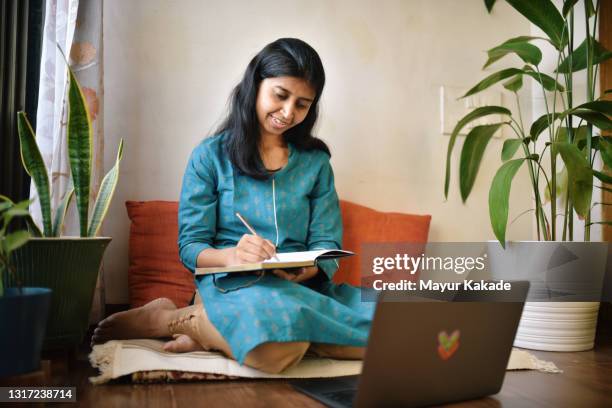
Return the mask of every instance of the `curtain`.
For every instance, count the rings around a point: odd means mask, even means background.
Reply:
[[[80,83],[88,105],[93,128],[93,142],[92,185],[90,202],[93,206],[103,177],[104,151],[103,123],[102,116],[103,75],[102,62],[102,0],[47,0],[40,78],[40,96],[39,100],[36,131],[38,144],[51,176],[51,204],[53,212],[70,187],[70,170],[66,134],[67,112],[67,90],[68,80],[66,64],[57,44],[68,58],[72,69]],[[94,296],[90,321],[97,322],[104,316],[104,297],[103,270],[101,270]],[[74,199],[67,212],[62,235],[75,236],[80,234]],[[40,209],[34,209],[35,221],[41,223]],[[35,187],[31,186],[31,196],[38,205]]]
[[[29,197],[30,181],[21,163],[17,130],[16,113],[24,109],[30,118],[35,118],[37,105],[42,33],[43,7],[43,0],[0,0],[0,189],[0,194],[5,195],[15,201],[20,201]]]
[[[73,39],[78,6],[78,0],[46,0],[45,20],[43,34],[38,107],[36,122],[36,131],[37,143],[51,178],[51,206],[53,212],[58,205],[68,188],[69,178],[69,168],[65,134],[67,113],[65,108],[67,83],[67,68],[59,48],[63,50],[70,50]],[[30,209],[34,220],[41,226],[42,218],[36,189],[33,182],[30,189],[30,197],[33,201]],[[73,217],[69,217],[68,224]]]

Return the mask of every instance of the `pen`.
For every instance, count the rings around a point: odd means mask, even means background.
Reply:
[[[259,236],[254,229],[250,225],[242,215],[238,212],[234,213],[237,217],[251,233],[252,234],[256,236]],[[281,262],[280,261],[276,255],[274,255],[275,260],[279,262]]]

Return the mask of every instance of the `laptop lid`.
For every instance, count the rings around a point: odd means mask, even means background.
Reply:
[[[529,282],[512,282],[512,290],[496,292],[470,290],[456,293],[455,301],[420,301],[416,298],[390,301],[385,293],[379,300],[373,322],[355,403],[355,407],[388,406],[420,406],[472,399],[497,393],[502,385],[508,361],[529,285]]]

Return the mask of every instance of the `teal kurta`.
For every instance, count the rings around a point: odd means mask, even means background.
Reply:
[[[224,149],[224,134],[206,139],[195,148],[189,160],[183,181],[179,207],[179,249],[182,262],[191,271],[195,270],[198,253],[207,248],[224,248],[236,246],[242,235],[249,232],[234,214],[239,211],[260,235],[274,243],[279,253],[319,249],[340,249],[342,239],[342,224],[338,199],[328,155],[321,151],[303,151],[288,143],[289,156],[287,165],[267,180],[257,180],[240,173],[231,163]],[[264,342],[306,341],[365,347],[375,304],[361,301],[360,289],[345,284],[337,285],[330,281],[337,268],[336,261],[324,261],[318,265],[325,275],[300,284],[282,279],[268,273],[263,276],[234,274],[220,274],[197,277],[196,281],[209,319],[228,342],[236,359],[242,364],[249,350]]]

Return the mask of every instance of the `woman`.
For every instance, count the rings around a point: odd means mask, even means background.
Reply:
[[[340,248],[342,233],[341,217],[330,164],[330,153],[326,143],[310,135],[318,115],[318,105],[325,81],[323,66],[316,51],[299,39],[283,38],[269,44],[251,60],[242,80],[233,92],[228,117],[213,137],[207,138],[193,151],[184,176],[179,208],[179,246],[181,259],[187,268],[223,266],[262,261],[282,252]],[[320,356],[357,359],[362,358],[372,318],[374,304],[362,302],[359,289],[346,285],[332,284],[331,279],[337,268],[336,261],[322,261],[318,266],[296,270],[274,270],[272,274],[220,274],[198,277],[196,281],[203,303],[178,310],[169,299],[158,299],[140,308],[112,315],[100,323],[91,341],[95,343],[120,338],[175,337],[163,346],[167,351],[218,350],[237,361],[266,372],[277,373],[299,362],[308,350]],[[236,211],[246,218],[258,234],[250,234],[236,215]]]

